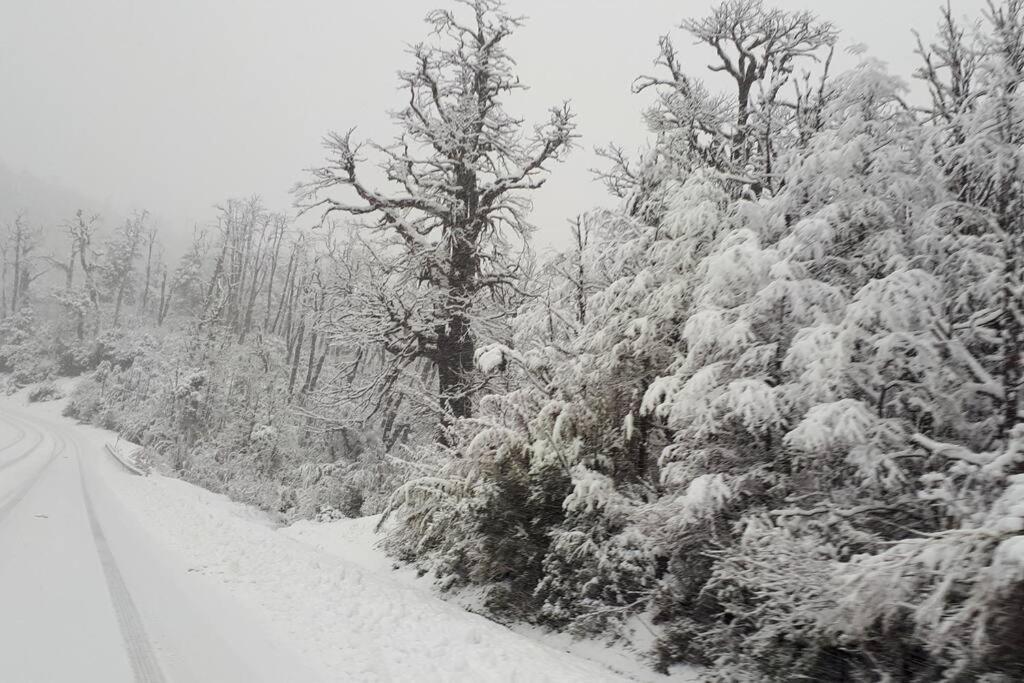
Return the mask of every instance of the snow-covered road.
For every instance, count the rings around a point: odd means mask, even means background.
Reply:
[[[74,681],[242,681],[320,680],[306,668],[300,656],[278,645],[246,610],[193,576],[139,527],[112,493],[106,477],[119,475],[94,441],[60,418],[21,408],[8,398],[0,406],[0,680],[16,683]]]
[[[237,681],[546,681],[595,683],[625,679],[601,666],[518,634],[445,602],[421,588],[413,587],[274,529],[258,512],[181,481],[158,476],[138,477],[127,473],[101,449],[114,435],[61,418],[58,404],[27,406],[18,398],[0,398],[0,681],[11,683],[77,681],[207,681],[219,683]]]

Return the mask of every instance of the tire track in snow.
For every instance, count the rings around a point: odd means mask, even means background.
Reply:
[[[7,423],[14,428],[18,434],[13,440],[6,443],[2,446],[0,446],[0,452],[5,451],[21,442],[24,438],[26,433],[25,429],[11,422]]]
[[[106,580],[109,592],[136,683],[164,683],[165,679],[145,630],[141,617],[118,567],[105,535],[99,523],[86,482],[84,471],[79,456],[78,463],[83,499],[95,545]],[[79,450],[75,445],[76,456]]]
[[[18,504],[31,490],[66,447],[66,441],[62,438],[58,444],[57,436],[54,436],[52,449],[45,463],[34,473],[26,481],[22,486],[7,497],[0,506],[0,524]],[[1,470],[28,456],[36,450],[43,441],[43,432],[39,430],[33,430],[40,436],[33,445],[24,453],[13,460],[0,466]]]
[[[18,489],[0,504],[0,524],[38,482],[53,463],[71,445],[74,450],[78,464],[84,504],[94,541],[125,647],[127,656],[137,683],[166,683],[147,636],[139,614],[100,525],[87,486],[78,446],[63,435],[52,425],[48,425],[53,445],[46,462]],[[44,430],[35,428],[30,421],[20,419],[14,420],[8,415],[2,418],[21,431],[23,440],[26,430],[17,426],[14,422],[20,422],[39,437],[24,453],[0,465],[0,471],[34,453],[45,438]]]
[[[36,432],[37,438],[33,444],[24,452],[11,459],[0,463],[0,471],[5,470],[29,456],[42,442],[44,437],[41,431],[31,430]],[[3,417],[4,421],[15,428],[20,434],[15,440],[8,443],[1,448],[0,451],[4,451],[17,445],[25,440],[27,431],[23,426],[18,426],[14,420],[8,415]]]

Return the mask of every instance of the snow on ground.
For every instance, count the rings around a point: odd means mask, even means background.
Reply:
[[[279,533],[354,564],[378,576],[386,576],[396,583],[426,593],[430,599],[438,599],[429,578],[420,578],[413,567],[398,564],[378,547],[381,537],[375,530],[380,520],[380,514],[356,519],[343,519],[324,523],[302,520],[281,529]],[[637,653],[621,644],[610,645],[597,640],[578,640],[567,634],[551,632],[524,624],[511,626],[511,631],[567,653],[599,663],[635,681],[649,681],[653,683],[687,683],[702,680],[696,667],[676,666],[667,676],[656,673],[643,663]],[[651,645],[651,638],[643,639],[646,623],[638,619],[635,625],[640,637],[635,639],[637,645]],[[466,605],[456,597],[455,603]]]
[[[390,560],[372,546],[372,518],[320,525],[303,523],[286,530],[275,530],[258,512],[183,481],[160,476],[132,477],[103,453],[106,465],[95,470],[138,525],[156,542],[180,559],[189,572],[199,573],[222,588],[262,620],[269,633],[299,652],[308,666],[328,680],[363,681],[586,682],[636,680],[581,657],[537,641],[439,599],[427,586],[411,586],[409,575],[393,577]],[[65,421],[67,431],[100,455],[104,443],[116,438],[110,432]],[[63,400],[27,408],[56,421]],[[649,672],[643,675],[650,680],[668,680]]]
[[[118,683],[122,681],[248,683],[309,682],[329,680],[312,669],[287,640],[273,633],[259,613],[236,599],[216,581],[191,571],[179,553],[172,552],[114,495],[108,483],[128,476],[99,448],[89,434],[41,407],[26,408],[23,400],[0,398],[0,659],[0,681],[14,683],[50,683],[60,681]]]

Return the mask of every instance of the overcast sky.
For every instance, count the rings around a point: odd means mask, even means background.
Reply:
[[[190,233],[192,221],[208,221],[214,204],[233,196],[262,195],[272,208],[291,210],[290,187],[323,158],[319,140],[326,131],[359,126],[357,135],[389,140],[393,130],[385,112],[402,104],[394,73],[409,64],[403,47],[425,36],[424,14],[441,0],[0,0],[0,164],[55,181],[120,211],[147,207],[168,230]],[[531,91],[514,101],[512,109],[535,121],[549,106],[569,98],[579,115],[580,147],[536,197],[535,221],[540,243],[564,244],[567,218],[608,199],[587,170],[598,164],[592,147],[614,141],[634,150],[646,140],[641,117],[646,98],[629,94],[632,79],[650,70],[659,34],[674,32],[688,71],[704,76],[709,57],[674,29],[684,17],[705,14],[711,0],[509,0],[510,11],[530,18],[509,46]],[[941,0],[874,0],[802,2],[779,0],[774,5],[790,9],[811,7],[842,30],[843,44],[861,43],[908,79],[914,66],[912,27],[931,35]],[[955,13],[977,17],[985,0],[952,0]]]

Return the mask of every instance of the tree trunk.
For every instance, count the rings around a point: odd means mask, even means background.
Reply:
[[[266,333],[270,323],[274,282],[280,256],[280,249],[284,232],[284,224],[275,226],[276,232],[269,273],[266,291],[266,301],[263,328]]]
[[[301,305],[300,298],[305,287],[305,276],[300,280],[295,280],[293,275],[293,279],[286,305],[286,313],[284,322],[283,331],[286,339],[291,337],[292,333],[295,310],[296,306]]]
[[[0,249],[0,319],[7,318],[8,309],[7,286],[8,256],[8,248],[5,243]]]
[[[85,236],[84,227],[83,230],[83,236],[79,238],[78,253],[80,263],[82,268],[86,283],[86,290],[87,290],[93,315],[93,335],[99,333],[100,323],[99,294],[95,281],[94,273],[88,263],[86,255],[88,244],[88,240]]]
[[[205,319],[212,303],[213,294],[218,280],[223,272],[224,266],[224,260],[226,256],[228,244],[226,239],[215,263],[214,270],[209,282],[204,299],[203,304],[202,318]]]
[[[289,379],[288,392],[289,397],[293,395],[295,383],[302,354],[301,353],[304,341],[305,323],[305,319],[301,317],[293,346],[294,350],[292,354],[292,365]]]
[[[329,344],[324,341],[322,351],[316,364],[311,380],[310,380],[308,393],[313,393],[316,389],[329,349]]]
[[[441,425],[440,442],[445,445],[451,445],[450,430],[458,420],[472,416],[472,408],[470,376],[472,370],[475,345],[470,333],[468,321],[464,316],[458,315],[451,319],[443,335],[439,337],[436,361],[438,369],[438,382],[441,416]]]
[[[293,284],[296,254],[293,248],[289,256],[285,277],[285,287],[279,300],[279,304],[272,325],[268,331],[272,334],[276,333],[286,304],[286,301],[290,294]]]
[[[747,131],[749,116],[750,91],[753,84],[753,76],[748,80],[740,81],[738,85],[738,100],[737,105],[736,136],[734,140],[734,159],[742,168],[749,160],[748,140]]]
[[[144,315],[149,297],[152,260],[156,231],[152,232],[148,243],[147,256],[143,288],[143,293],[140,306],[139,313]]]
[[[167,276],[166,266],[163,270],[161,279],[160,292],[157,314],[157,326],[160,327],[163,323],[169,308],[169,303],[170,297],[166,290]]]
[[[120,315],[123,303],[124,294],[126,289],[127,283],[126,281],[122,281],[118,288],[115,303],[115,308],[113,318],[113,327],[117,327],[119,324]]]
[[[21,280],[21,267],[22,233],[20,224],[16,222],[14,248],[13,279],[13,286],[11,298],[11,313],[17,313],[18,309],[20,278]]]
[[[66,269],[65,289],[69,291],[71,290],[73,286],[76,257],[75,248],[73,244],[72,247]]]

